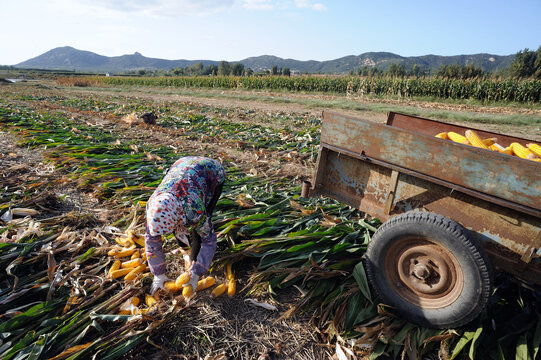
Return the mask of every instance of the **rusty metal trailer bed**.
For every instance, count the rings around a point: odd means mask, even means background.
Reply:
[[[436,133],[453,131],[462,134],[469,128],[397,113],[390,113],[386,125],[332,112],[324,112],[317,167],[312,184],[304,183],[303,196],[328,196],[361,210],[385,222],[375,234],[368,248],[365,264],[370,280],[383,300],[408,319],[427,326],[444,327],[461,325],[475,318],[484,307],[492,290],[492,267],[504,270],[525,281],[541,285],[541,163],[453,142],[434,137]],[[513,142],[524,144],[530,140],[474,129],[483,138],[496,138],[499,144],[506,146]]]

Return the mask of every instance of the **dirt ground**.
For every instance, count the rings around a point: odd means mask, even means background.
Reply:
[[[66,98],[92,98],[105,101],[132,102],[144,103],[151,107],[180,104],[192,104],[205,107],[213,107],[225,110],[214,115],[233,122],[250,123],[280,128],[286,125],[295,128],[295,123],[284,124],[274,120],[282,114],[292,115],[300,118],[321,117],[321,109],[301,104],[289,100],[312,98],[316,95],[275,93],[269,92],[264,95],[277,101],[260,101],[221,97],[216,95],[224,95],[224,91],[194,91],[195,95],[168,93],[159,89],[146,89],[136,88],[125,91],[119,88],[92,89],[88,88],[66,88],[58,86],[52,81],[0,85],[0,96],[39,111],[58,111],[81,122],[122,134],[127,138],[140,139],[149,143],[174,147],[178,152],[193,153],[214,153],[218,159],[227,158],[246,171],[258,176],[286,177],[300,181],[312,175],[315,165],[311,159],[298,153],[289,154],[289,163],[279,166],[283,153],[270,151],[264,153],[251,151],[234,144],[201,142],[195,139],[179,138],[175,132],[163,127],[142,125],[130,126],[120,121],[119,117],[96,110],[81,110],[50,100],[55,97]],[[130,354],[131,359],[159,359],[168,358],[191,359],[255,359],[259,360],[278,359],[324,359],[333,357],[332,347],[323,341],[316,328],[309,323],[309,313],[288,319],[281,319],[281,315],[295,304],[301,294],[281,294],[275,299],[265,297],[256,299],[277,306],[277,312],[248,305],[245,291],[233,299],[226,298],[212,301],[207,297],[201,297],[164,332],[152,338],[155,345]],[[12,133],[0,132],[0,177],[3,183],[39,178],[46,180],[56,176],[53,168],[45,164],[41,153],[16,146],[17,140]],[[107,206],[67,183],[49,194],[52,202],[41,204],[46,209],[48,203],[52,208],[52,216],[75,210],[95,214],[94,209]],[[490,107],[407,102],[411,106],[442,108],[449,110],[494,113],[509,113],[541,115],[541,110],[506,107]],[[385,122],[386,114],[379,112],[332,109],[339,112],[356,115],[372,121]],[[251,268],[247,268],[243,276],[239,277],[239,289],[246,285]],[[30,94],[43,100],[27,101],[21,96]],[[239,91],[227,91],[231,95],[246,94]],[[333,96],[318,96],[332,101]]]
[[[246,121],[246,111],[250,111],[255,115],[247,117],[259,125],[283,127],[283,124],[262,120],[261,114],[294,114],[321,117],[323,111],[331,111],[359,117],[363,119],[381,123],[386,123],[388,111],[379,109],[378,105],[384,108],[392,108],[396,111],[408,113],[409,108],[423,111],[442,112],[453,114],[465,114],[495,116],[531,116],[541,118],[541,111],[540,107],[517,104],[505,105],[456,104],[450,102],[420,101],[409,99],[384,99],[353,96],[327,95],[265,91],[191,89],[185,92],[152,88],[131,87],[125,95],[127,99],[132,98],[143,99],[159,103],[171,101],[182,103],[191,103],[241,111],[240,120]],[[496,120],[494,124],[482,122],[474,123],[457,120],[452,116],[440,119],[436,116],[425,116],[433,119],[481,129],[541,141],[541,127],[533,125],[500,125]],[[100,94],[108,96],[118,94],[117,90],[100,89]],[[74,88],[73,91],[82,94],[96,94],[91,90],[84,88]],[[335,102],[346,101],[345,105],[335,105]],[[350,106],[358,110],[350,110]],[[234,121],[235,117],[229,118]]]

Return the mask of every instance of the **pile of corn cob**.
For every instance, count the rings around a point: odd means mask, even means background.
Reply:
[[[170,281],[165,283],[165,289],[169,292],[174,294],[182,290],[182,295],[185,299],[189,299],[193,293],[192,285],[184,286],[190,279],[190,273],[186,272],[178,277],[175,281]],[[231,263],[226,266],[228,284],[221,284],[216,286],[211,293],[212,298],[219,297],[227,291],[229,297],[233,297],[236,292],[236,285],[234,275],[231,269]],[[209,276],[199,281],[195,290],[199,291],[207,289],[216,284],[215,277]]]
[[[531,143],[524,146],[517,142],[511,143],[508,147],[504,147],[497,143],[497,138],[492,138],[482,139],[472,130],[465,130],[465,136],[459,134],[455,132],[443,132],[435,135],[435,137],[481,148],[519,157],[530,160],[541,162],[541,147],[539,144]]]
[[[114,238],[119,246],[116,246],[107,253],[116,259],[108,272],[108,278],[113,279],[124,277],[124,282],[133,283],[150,274],[146,261],[146,257],[144,236],[136,235],[133,230],[129,230],[125,236]],[[141,301],[137,296],[132,297],[120,306],[119,315],[134,315],[146,313],[154,308],[159,301],[159,297],[155,297],[149,294],[145,294],[145,300],[146,308],[139,308]],[[176,294],[182,290],[182,296],[186,300],[192,297],[193,293],[192,285],[184,286],[190,279],[190,272],[185,272],[178,277],[175,281],[169,281],[164,284],[165,292],[172,294]],[[228,283],[219,285],[214,288],[211,294],[212,297],[218,297],[227,291],[229,297],[233,297],[236,292],[236,285],[234,275],[231,269],[231,263],[226,266]],[[212,287],[216,282],[214,277],[208,276],[199,281],[195,290],[200,291]]]

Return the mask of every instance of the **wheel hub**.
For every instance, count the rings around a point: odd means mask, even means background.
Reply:
[[[385,272],[396,292],[407,301],[415,305],[427,308],[439,308],[447,306],[454,302],[462,292],[463,284],[463,275],[460,265],[452,253],[437,243],[424,238],[404,238],[391,245],[385,261]]]
[[[421,280],[425,280],[430,277],[432,271],[431,267],[424,264],[419,263],[414,266],[413,270],[412,275],[416,276],[417,278]]]

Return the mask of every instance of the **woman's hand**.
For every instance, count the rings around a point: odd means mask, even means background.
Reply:
[[[192,286],[192,291],[195,292],[196,290],[199,278],[199,276],[192,272],[190,275],[190,279],[187,283],[182,286],[185,287],[186,287],[190,285]]]
[[[155,275],[151,286],[151,295],[154,295],[157,290],[160,289],[164,290],[164,283],[170,279],[164,274],[160,274],[162,275]]]

